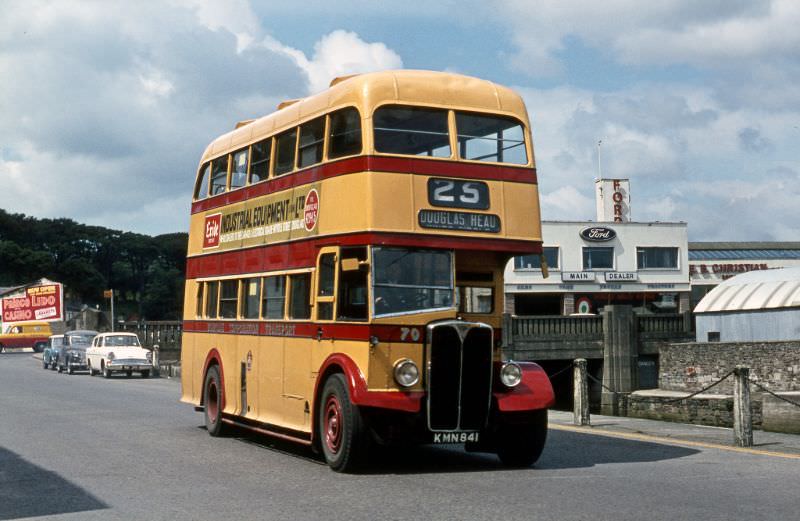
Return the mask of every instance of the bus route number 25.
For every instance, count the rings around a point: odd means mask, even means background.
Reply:
[[[430,178],[428,181],[428,199],[430,204],[434,206],[447,207],[477,209],[486,210],[490,206],[488,185],[484,182],[455,180],[438,178]]]

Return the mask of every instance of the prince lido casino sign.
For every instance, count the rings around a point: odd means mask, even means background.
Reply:
[[[227,207],[220,212],[206,215],[203,226],[203,249],[221,249],[219,250],[283,241],[316,235],[320,209],[320,195],[317,187],[303,187],[279,194],[272,194]]]

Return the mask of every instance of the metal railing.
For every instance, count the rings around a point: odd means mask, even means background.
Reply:
[[[179,351],[181,346],[182,328],[182,321],[129,321],[123,323],[121,329],[125,331],[136,333],[139,337],[142,344],[148,347],[155,345],[159,345],[161,351]]]

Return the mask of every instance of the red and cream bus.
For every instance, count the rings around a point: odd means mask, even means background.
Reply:
[[[217,436],[231,423],[309,445],[320,451],[334,471],[356,469],[372,443],[463,443],[468,450],[495,452],[508,466],[530,465],[538,458],[545,443],[548,407],[554,402],[551,384],[539,365],[503,360],[499,343],[503,295],[503,268],[511,256],[541,253],[540,211],[529,123],[523,100],[513,91],[484,80],[454,74],[403,70],[358,75],[334,80],[326,92],[283,103],[269,116],[238,123],[233,131],[214,139],[203,155],[194,186],[187,265],[182,358],[182,400],[203,411],[208,432]]]

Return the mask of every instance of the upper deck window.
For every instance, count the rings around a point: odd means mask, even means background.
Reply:
[[[302,168],[308,166],[321,162],[323,157],[323,148],[325,132],[325,118],[321,117],[300,126],[299,156],[298,167]]]
[[[206,163],[202,168],[198,180],[197,184],[195,188],[195,199],[205,199],[208,195],[209,181],[210,167],[210,163]]]
[[[510,118],[495,116],[472,114],[456,112],[456,120],[459,155],[462,159],[524,165],[528,163],[523,128],[520,122]]]
[[[269,177],[272,142],[271,137],[265,140],[252,145],[250,175],[250,184],[265,180]]]
[[[361,119],[358,111],[354,108],[346,108],[330,114],[330,128],[329,133],[328,156],[330,159],[357,154],[362,150],[361,127]]]
[[[450,157],[451,153],[448,129],[448,114],[447,110],[397,106],[385,106],[376,110],[373,118],[375,149],[379,152],[409,155],[418,155],[438,157]]]
[[[294,128],[277,136],[276,141],[276,156],[275,175],[279,175],[291,172],[294,168],[296,147],[297,135],[297,128]]]
[[[211,189],[210,195],[216,195],[225,192],[227,187],[228,155],[214,159],[212,162]]]
[[[232,156],[231,175],[230,188],[233,189],[245,186],[247,177],[248,159],[248,149],[244,149],[236,152]]]

